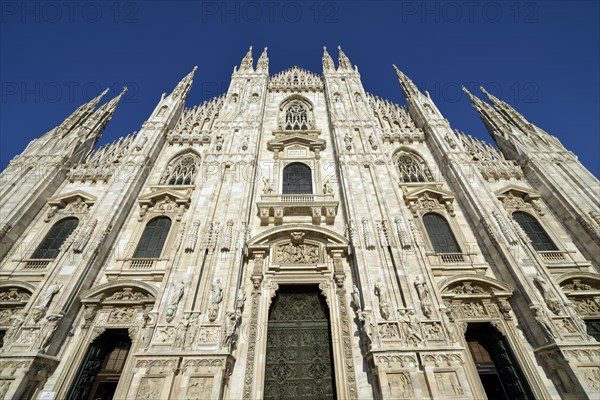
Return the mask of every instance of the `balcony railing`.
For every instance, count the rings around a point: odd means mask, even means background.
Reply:
[[[283,222],[284,216],[310,216],[313,223],[318,224],[324,219],[327,224],[333,224],[337,213],[339,202],[334,199],[334,194],[271,194],[267,195],[262,195],[257,204],[262,225],[266,225],[272,223],[278,224]]]
[[[26,269],[34,269],[38,270],[40,269],[44,269],[54,260],[52,259],[28,259],[30,260],[25,260],[25,264],[23,268]]]
[[[139,259],[132,259],[131,258],[129,267],[133,269],[149,269],[153,268],[154,264],[158,260],[153,258],[151,259],[137,258]]]
[[[313,194],[280,194],[275,195],[262,195],[260,199],[264,202],[289,202],[298,203],[307,202],[333,201],[333,194],[325,194],[321,195]]]
[[[540,251],[539,254],[541,255],[544,260],[552,262],[560,262],[565,260],[565,252],[557,251]]]

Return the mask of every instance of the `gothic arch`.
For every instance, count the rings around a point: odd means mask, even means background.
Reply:
[[[167,185],[193,185],[195,178],[199,171],[201,156],[195,149],[186,149],[175,154],[169,161],[161,177],[160,184]],[[190,165],[189,161],[185,165],[181,162],[185,162],[188,157],[193,157],[193,164]]]
[[[293,94],[281,102],[279,106],[279,129],[287,131],[300,131],[313,130],[315,129],[314,116],[314,105],[310,100],[303,96],[297,94]],[[296,107],[298,110],[291,110],[292,107]],[[306,114],[303,116],[301,115],[302,111]],[[297,112],[301,113],[296,115]]]
[[[433,182],[434,178],[428,164],[420,154],[414,150],[404,146],[402,146],[393,152],[392,157],[393,163],[399,175],[401,183],[418,183]]]

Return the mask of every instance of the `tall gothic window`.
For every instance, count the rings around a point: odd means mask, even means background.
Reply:
[[[557,248],[536,218],[526,212],[517,211],[512,214],[514,220],[520,225],[531,241],[536,251],[555,251],[559,249]]]
[[[143,232],[133,256],[134,259],[145,258],[159,258],[161,254],[171,226],[171,220],[167,217],[157,217],[148,222]]]
[[[432,181],[433,179],[432,175],[429,169],[423,161],[411,155],[404,153],[399,156],[397,163],[401,179],[404,183],[419,182],[423,182]]]
[[[186,155],[173,161],[169,166],[162,180],[162,184],[175,185],[190,185],[194,183],[194,179],[197,171],[197,157],[193,155]]]
[[[285,119],[285,130],[305,130],[309,129],[309,125],[306,107],[302,104],[297,102],[293,102],[286,110]]]
[[[283,179],[282,194],[312,194],[312,176],[310,167],[301,163],[294,163],[285,167],[283,171]]]
[[[54,259],[58,254],[62,245],[65,241],[78,226],[79,220],[74,217],[70,217],[61,220],[54,224],[50,229],[43,240],[32,255],[31,259]]]
[[[440,215],[435,213],[428,213],[423,216],[423,222],[434,250],[437,253],[462,253],[456,240],[446,219]]]

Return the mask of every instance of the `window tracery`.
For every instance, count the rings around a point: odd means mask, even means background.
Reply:
[[[413,156],[403,152],[397,159],[397,164],[401,179],[404,183],[425,182],[433,181],[433,177],[427,165],[422,161]]]
[[[289,106],[286,110],[285,119],[285,130],[308,130],[308,125],[307,112],[305,107],[299,103],[294,103]]]
[[[172,185],[190,185],[194,184],[194,180],[197,170],[197,156],[190,154],[178,158],[172,162],[167,169],[161,181],[161,184]]]

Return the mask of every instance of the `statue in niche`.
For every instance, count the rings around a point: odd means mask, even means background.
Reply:
[[[174,318],[180,301],[183,295],[184,291],[184,281],[176,281],[178,282],[173,282],[171,291],[168,302],[168,306],[166,314],[166,318],[167,322],[171,322]]]
[[[352,303],[354,307],[357,312],[361,310],[362,310],[360,296],[359,290],[357,286],[353,284],[353,290],[351,294]]]
[[[221,284],[220,279],[216,279],[213,283],[211,287],[210,297],[208,309],[208,313],[209,321],[214,322],[216,319],[218,314],[219,306],[223,298],[223,289]]]
[[[41,308],[47,308],[52,300],[53,297],[61,290],[62,286],[59,282],[55,282],[49,286],[45,291],[42,296],[39,306]]]
[[[389,304],[388,304],[386,291],[381,282],[375,283],[375,294],[379,299],[379,308],[381,317],[386,320],[390,317]]]
[[[534,314],[535,318],[544,330],[549,338],[556,338],[557,336],[554,329],[552,325],[551,319],[550,319],[545,311],[542,307],[537,305],[534,305],[530,307]]]

